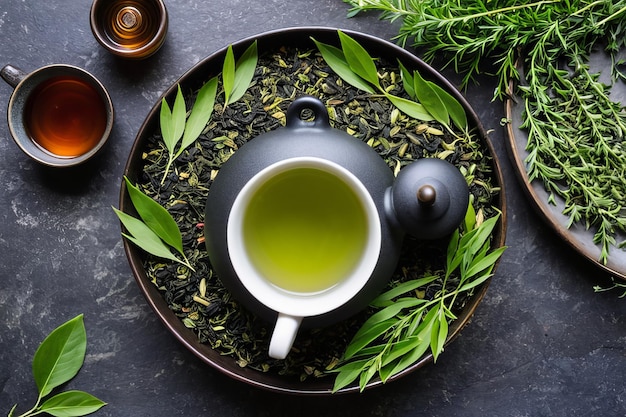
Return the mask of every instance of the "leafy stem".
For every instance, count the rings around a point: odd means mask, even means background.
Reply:
[[[112,208],[128,233],[121,233],[125,238],[152,255],[178,262],[192,270],[194,270],[184,252],[182,237],[177,223],[164,207],[143,192],[136,186],[132,184],[128,178],[124,177],[126,188],[135,209],[139,215],[139,219],[119,210]],[[170,248],[174,249],[182,258],[177,257],[171,252]]]
[[[79,315],[58,327],[49,334],[40,345],[35,353],[32,366],[33,374],[38,390],[38,397],[35,404],[31,409],[15,417],[30,417],[45,413],[58,417],[83,416],[95,412],[106,404],[97,398],[83,391],[73,390],[63,392],[50,396],[54,389],[72,379],[78,372],[83,365],[86,349],[86,334],[82,315]],[[8,417],[13,417],[17,404],[9,412]]]
[[[163,140],[168,153],[168,159],[161,182],[163,184],[171,168],[172,163],[195,141],[205,128],[211,117],[214,107],[217,94],[218,82],[218,76],[210,79],[199,91],[188,117],[185,101],[179,84],[172,108],[170,108],[164,97],[161,102],[160,123]],[[227,105],[238,100],[244,95],[252,80],[258,59],[257,43],[255,40],[244,52],[236,62],[231,44],[227,49],[222,72],[222,84],[224,96],[224,103],[223,112]]]
[[[335,392],[359,378],[359,386],[362,391],[374,375],[378,375],[383,382],[415,363],[430,349],[435,362],[443,350],[447,339],[449,322],[456,319],[453,310],[459,294],[469,292],[489,279],[496,263],[506,248],[491,249],[491,235],[500,215],[478,223],[471,203],[463,225],[463,232],[456,230],[452,235],[447,249],[446,264],[441,287],[430,301],[416,295],[416,290],[427,287],[440,278],[438,274],[428,275],[401,283],[377,297],[370,305],[378,310],[368,318],[354,336],[345,351],[342,365],[336,369],[337,375],[333,389]]]

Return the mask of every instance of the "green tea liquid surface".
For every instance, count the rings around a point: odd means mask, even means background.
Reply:
[[[339,178],[332,174],[316,168],[296,168],[278,174],[262,185],[252,197],[244,215],[243,231],[246,250],[253,264],[268,281],[285,290],[293,292],[317,292],[330,288],[345,278],[359,261],[365,248],[368,231],[365,211],[352,189]]]

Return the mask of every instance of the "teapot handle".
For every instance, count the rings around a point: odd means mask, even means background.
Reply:
[[[302,96],[293,101],[287,110],[286,121],[286,126],[289,128],[330,128],[328,112],[324,104],[317,98],[310,96]],[[302,119],[304,110],[310,110],[313,114],[313,121],[304,120]]]

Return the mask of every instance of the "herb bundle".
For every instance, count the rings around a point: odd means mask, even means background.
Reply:
[[[194,143],[169,165],[168,150],[161,135],[155,133],[143,153],[145,165],[136,186],[146,195],[165,207],[178,224],[187,258],[195,270],[167,259],[148,257],[145,263],[146,273],[163,294],[170,307],[188,328],[194,331],[202,343],[206,343],[222,354],[232,356],[239,364],[265,372],[271,371],[304,379],[310,376],[324,376],[337,367],[350,339],[367,319],[368,312],[325,329],[313,329],[300,333],[289,356],[283,361],[271,360],[266,354],[269,335],[265,323],[245,311],[230,296],[213,273],[204,247],[203,216],[207,193],[222,164],[241,146],[258,135],[284,125],[287,107],[300,94],[314,95],[326,103],[332,126],[347,132],[372,146],[395,172],[416,159],[430,156],[446,159],[457,166],[466,177],[473,200],[472,217],[480,220],[496,218],[498,214],[492,203],[499,190],[493,184],[492,166],[484,145],[467,126],[462,131],[452,126],[465,120],[453,114],[454,106],[445,106],[447,116],[440,112],[437,121],[428,111],[450,101],[451,96],[441,95],[422,110],[424,121],[400,113],[387,94],[409,102],[412,98],[406,87],[424,81],[418,73],[411,74],[397,65],[377,60],[374,72],[367,61],[373,59],[347,37],[342,39],[352,52],[317,43],[321,52],[281,48],[260,56],[251,84],[240,100],[228,103],[227,95],[218,93],[224,88],[225,77],[218,84],[214,110],[207,126]],[[403,246],[401,259],[390,285],[431,276],[436,277],[419,289],[420,297],[428,301],[453,292],[440,291],[445,279],[446,242],[422,242],[408,238]],[[454,298],[454,302],[446,305],[446,324],[471,296],[471,287],[467,292]],[[354,69],[355,59],[370,67],[365,73]],[[340,77],[333,72],[337,63],[349,70]],[[357,78],[365,78],[364,89],[352,86]],[[458,285],[456,277],[444,285]],[[192,98],[200,93],[191,90],[188,94]],[[163,179],[165,166],[172,167]],[[434,349],[440,353],[443,342]],[[335,57],[327,59],[329,50]],[[430,85],[429,92],[438,91]]]
[[[561,1],[557,0],[524,1],[510,0],[481,1],[467,0],[343,0],[353,6],[349,16],[368,10],[382,11],[381,18],[393,21],[397,19],[402,21],[397,39],[403,44],[410,42],[417,48],[425,50],[424,58],[429,61],[445,56],[456,71],[463,74],[464,86],[480,73],[494,73],[498,80],[495,96],[502,99],[514,93],[508,89],[511,81],[519,82],[516,93],[524,103],[523,128],[528,131],[527,166],[529,181],[541,180],[550,194],[550,203],[558,196],[563,199],[570,224],[579,223],[594,231],[594,240],[601,248],[600,261],[606,263],[611,247],[617,245],[616,234],[626,230],[626,165],[624,161],[624,135],[626,131],[626,114],[622,104],[612,101],[609,86],[598,81],[599,75],[589,70],[588,59],[593,50],[602,49],[612,57],[614,78],[623,78],[620,68],[621,62],[617,55],[626,43],[626,1],[586,0]]]

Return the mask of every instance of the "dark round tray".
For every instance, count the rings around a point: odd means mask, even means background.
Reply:
[[[206,344],[200,343],[196,335],[171,311],[159,290],[149,279],[144,268],[145,254],[135,246],[124,241],[125,249],[134,277],[149,304],[166,327],[183,345],[203,361],[219,371],[237,380],[262,388],[277,392],[310,395],[326,395],[331,394],[334,378],[310,378],[302,382],[296,379],[284,377],[274,373],[263,373],[253,369],[240,367],[232,357],[222,355]],[[417,69],[426,78],[435,82],[456,97],[466,110],[470,127],[475,129],[492,159],[494,183],[500,190],[495,206],[503,213],[493,236],[493,247],[500,247],[504,245],[506,226],[505,192],[498,160],[485,131],[475,112],[459,92],[441,75],[414,55],[394,44],[365,34],[344,30],[343,32],[354,38],[373,56],[396,62],[399,58],[409,70]],[[320,27],[299,27],[271,31],[232,44],[235,56],[239,56],[252,41],[257,40],[259,55],[286,46],[314,49],[312,37],[319,41],[339,46],[337,29]],[[220,72],[227,48],[225,47],[198,63],[173,84],[162,96],[172,103],[179,83],[184,91],[196,90],[210,78]],[[139,178],[143,168],[142,153],[151,137],[159,128],[160,98],[149,113],[139,131],[130,153],[124,173],[134,183]],[[450,343],[467,323],[484,296],[489,282],[478,287],[459,313],[458,318],[450,325],[448,338],[446,343]],[[390,379],[395,380],[431,362],[433,355],[427,354],[416,363]],[[120,210],[131,214],[135,213],[123,183],[120,194]],[[338,391],[342,393],[358,392],[359,388],[356,383]],[[377,378],[368,383],[367,388],[378,386],[383,383]]]

